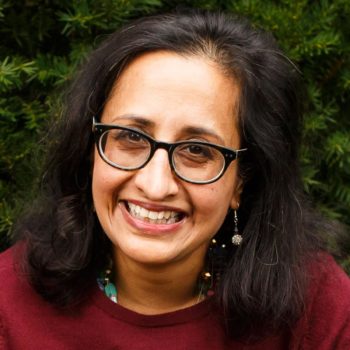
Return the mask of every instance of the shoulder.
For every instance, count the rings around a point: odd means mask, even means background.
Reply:
[[[26,255],[26,248],[24,242],[19,242],[14,245],[6,250],[0,253],[0,274],[3,279],[8,283],[14,282],[14,279],[21,278],[25,275],[22,271],[22,264]]]
[[[16,271],[17,269],[14,257],[19,253],[20,255],[19,246],[15,246],[8,249],[0,254],[0,279],[2,282],[2,286],[3,286],[0,290],[0,296],[2,297],[6,294],[16,285],[17,279],[17,275]]]
[[[335,261],[329,254],[321,253],[317,255],[315,260],[311,263],[308,271],[309,285],[309,297],[312,301],[312,305],[317,306],[317,301],[322,300],[326,301],[327,299],[333,305],[341,305],[350,308],[350,278]]]
[[[47,348],[52,349],[68,349],[85,348],[89,348],[88,342],[93,340],[89,334],[95,330],[96,326],[95,322],[100,314],[98,309],[92,306],[87,302],[79,308],[77,307],[68,309],[58,308],[44,300],[32,287],[28,280],[28,275],[23,272],[22,263],[25,252],[25,245],[16,245],[0,255],[0,279],[1,283],[0,292],[0,349],[43,349]]]
[[[303,334],[302,339],[303,349],[316,349],[320,350],[341,349],[350,348],[350,281],[349,277],[337,264],[331,256],[325,253],[319,253],[309,266],[308,273],[308,291],[305,309],[305,314],[298,323],[297,331]]]
[[[12,313],[11,307],[19,296],[18,292],[18,288],[19,280],[17,276],[14,257],[19,252],[17,247],[12,247],[5,251],[0,254],[0,279],[1,283],[0,294],[0,349],[7,349],[8,347],[7,341],[8,337],[7,333],[9,324],[7,315]]]
[[[0,278],[1,282],[0,295],[0,310],[2,314],[6,313],[11,308],[18,304],[22,300],[24,295],[29,295],[33,293],[33,291],[29,284],[25,275],[21,270],[21,258],[24,253],[24,249],[23,245],[19,245],[17,244],[0,254]]]
[[[2,273],[8,269],[10,267],[11,269],[11,264],[13,260],[14,247],[12,247],[0,253],[0,273]]]

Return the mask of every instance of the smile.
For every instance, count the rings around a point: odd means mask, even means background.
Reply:
[[[182,213],[174,211],[157,211],[149,210],[143,207],[130,202],[126,202],[126,207],[131,216],[137,219],[148,223],[155,224],[173,224],[180,221],[184,216]]]

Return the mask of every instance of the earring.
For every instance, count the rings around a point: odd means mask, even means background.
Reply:
[[[239,234],[238,229],[238,219],[237,212],[238,211],[234,210],[234,235],[232,237],[232,244],[236,246],[242,245],[241,244],[243,240],[242,235]]]

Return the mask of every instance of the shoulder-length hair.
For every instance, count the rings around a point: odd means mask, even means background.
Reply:
[[[103,268],[111,246],[102,231],[93,209],[91,190],[92,151],[94,146],[92,131],[92,117],[101,113],[113,86],[123,70],[134,58],[148,52],[164,50],[183,55],[199,55],[214,61],[223,72],[237,81],[240,87],[239,108],[239,127],[243,146],[249,150],[239,162],[240,173],[244,183],[239,212],[240,230],[244,238],[243,245],[230,251],[225,271],[216,292],[216,298],[223,311],[224,319],[228,329],[247,330],[263,325],[276,329],[292,324],[301,314],[304,298],[305,273],[301,267],[309,252],[315,252],[321,245],[313,215],[308,209],[302,194],[298,160],[298,150],[300,130],[300,105],[298,75],[295,68],[277,46],[272,35],[252,27],[247,21],[234,16],[203,11],[186,11],[188,12],[153,16],[134,21],[109,36],[92,54],[78,75],[70,91],[64,114],[58,124],[50,147],[42,185],[43,195],[41,201],[18,228],[27,248],[25,264],[32,285],[44,298],[57,305],[69,305],[82,299],[97,272]],[[231,237],[233,230],[228,219],[219,232],[220,237]]]

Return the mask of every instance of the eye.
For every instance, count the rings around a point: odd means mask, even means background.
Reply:
[[[205,145],[188,143],[181,146],[177,149],[177,155],[182,158],[193,161],[200,162],[209,161],[215,159],[216,155],[216,150],[213,148],[209,146]]]
[[[192,144],[188,145],[188,151],[191,155],[199,157],[209,159],[207,160],[212,160],[215,156],[215,149],[209,146],[196,144]]]
[[[211,155],[210,154],[210,149],[207,147],[195,144],[193,145],[188,145],[188,152],[194,155],[207,156]]]
[[[132,130],[120,129],[112,129],[107,132],[105,139],[105,143],[106,147],[122,150],[129,150],[144,149],[149,147],[149,143],[145,137],[137,132]]]
[[[134,143],[143,142],[144,140],[144,138],[138,133],[133,131],[127,130],[120,130],[116,133],[115,134],[115,138],[116,140],[130,142]]]

